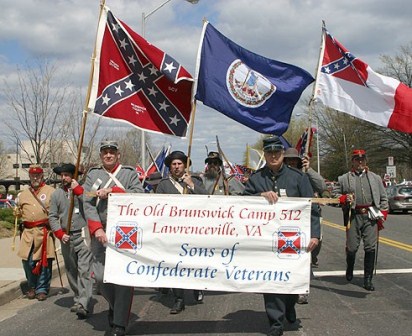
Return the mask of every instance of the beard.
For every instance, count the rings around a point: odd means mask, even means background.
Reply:
[[[214,168],[210,168],[205,172],[204,176],[207,178],[211,178],[216,179],[219,174],[220,172],[221,171]]]
[[[62,185],[67,188],[70,188],[71,186],[71,182],[66,181],[62,181]]]

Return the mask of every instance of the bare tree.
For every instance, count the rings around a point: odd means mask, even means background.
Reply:
[[[77,162],[78,150],[81,135],[83,119],[85,116],[83,109],[84,103],[82,99],[82,91],[77,92],[69,92],[67,96],[68,105],[59,138],[68,146],[67,150],[71,157],[68,159],[61,157],[62,150],[56,150],[54,154],[59,158],[56,162]],[[98,143],[99,131],[101,122],[101,118],[91,118],[87,116],[84,132],[84,141],[81,148],[80,157],[81,170],[86,171],[92,166],[99,162],[98,158],[95,154]]]
[[[3,178],[6,173],[6,168],[7,156],[6,152],[4,148],[3,142],[0,139],[0,177]]]
[[[35,67],[28,67],[24,70],[17,68],[17,85],[12,85],[10,81],[5,80],[5,88],[4,92],[9,106],[12,112],[10,114],[12,120],[4,122],[10,130],[13,137],[16,143],[21,144],[24,139],[29,139],[34,156],[33,161],[27,148],[20,146],[21,150],[25,151],[28,159],[34,163],[49,162],[50,153],[49,148],[52,140],[56,139],[61,129],[61,125],[59,121],[65,107],[65,100],[67,87],[58,85],[54,80],[56,77],[56,66],[46,61],[37,61]]]

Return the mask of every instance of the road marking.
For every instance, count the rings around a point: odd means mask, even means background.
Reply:
[[[393,269],[377,270],[376,273],[379,274],[403,274],[412,273],[412,268],[408,269]],[[315,277],[338,276],[342,276],[346,274],[346,271],[318,271],[313,273]],[[357,270],[353,271],[354,275],[363,275],[365,271],[361,270]]]
[[[380,236],[379,237],[379,242],[387,245],[401,249],[410,252],[412,252],[412,245],[404,243],[387,238]],[[342,231],[346,231],[346,229],[344,226],[337,224],[331,222],[323,219],[322,224],[326,225],[330,227],[338,229]]]

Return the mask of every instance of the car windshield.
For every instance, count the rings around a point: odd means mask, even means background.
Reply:
[[[407,195],[412,195],[412,187],[404,187],[400,188],[398,192],[400,193],[398,194]]]

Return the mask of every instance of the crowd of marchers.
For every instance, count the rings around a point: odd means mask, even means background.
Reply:
[[[23,226],[18,254],[21,259],[28,284],[27,299],[47,300],[50,288],[56,239],[60,240],[68,282],[73,293],[74,301],[70,311],[76,313],[79,319],[86,319],[92,314],[91,303],[94,284],[108,303],[108,334],[114,336],[126,335],[134,291],[132,287],[103,282],[105,263],[105,251],[108,240],[106,231],[108,200],[113,193],[143,193],[144,189],[135,168],[121,165],[121,150],[115,141],[103,141],[99,149],[101,165],[89,169],[81,186],[73,176],[80,173],[73,164],[62,164],[52,170],[61,178],[61,186],[56,189],[45,184],[41,165],[32,165],[29,170],[30,187],[20,193],[16,199],[15,216],[21,218]],[[282,197],[331,197],[324,179],[311,168],[308,156],[300,157],[295,149],[285,149],[279,137],[274,136],[263,139],[265,166],[251,174],[245,182],[225,175],[222,157],[218,152],[210,152],[205,159],[206,169],[202,176],[194,176],[190,171],[191,161],[183,151],[173,151],[164,159],[169,171],[168,176],[164,177],[157,173],[147,179],[154,193],[167,194],[240,195],[263,197],[271,204],[275,203]],[[375,290],[372,279],[376,257],[378,231],[382,229],[388,212],[388,199],[381,178],[368,169],[365,150],[353,150],[351,171],[339,177],[339,189],[334,192],[342,207],[347,234],[346,247],[346,279],[351,282],[357,252],[363,240],[364,256],[364,288],[368,291]],[[268,336],[282,335],[285,323],[293,324],[297,321],[295,303],[308,303],[307,295],[268,293],[262,295],[269,323]],[[311,212],[311,236],[306,250],[312,254],[312,267],[317,267],[322,240],[320,206],[312,201]],[[186,290],[182,288],[160,288],[161,293],[173,293],[174,299],[170,314],[179,314],[185,310]],[[195,302],[202,304],[205,294],[201,289],[192,291]]]

